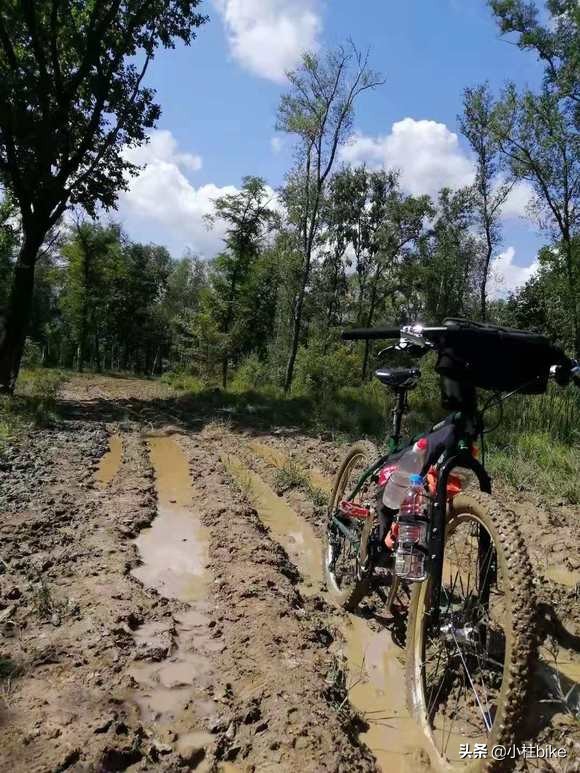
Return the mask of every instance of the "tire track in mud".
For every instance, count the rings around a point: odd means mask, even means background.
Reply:
[[[368,726],[360,737],[373,753],[381,770],[396,773],[410,773],[430,768],[419,730],[407,712],[404,669],[399,659],[400,652],[387,631],[374,628],[360,616],[329,612],[329,622],[343,640],[343,645],[336,641],[334,649],[346,660],[348,700]],[[263,478],[272,480],[272,472],[288,463],[289,457],[284,451],[248,438],[229,436],[222,457],[225,465],[256,506],[259,516],[270,529],[275,539],[280,542],[301,573],[302,585],[308,593],[322,593],[322,541],[304,518],[297,515],[284,499],[278,496]],[[302,458],[301,463],[310,478],[311,485],[328,491],[331,483],[318,469],[312,474]],[[317,562],[313,568],[313,554]]]
[[[320,597],[303,595],[298,587],[299,574],[282,547],[273,540],[254,509],[232,483],[219,458],[224,436],[210,431],[179,439],[188,456],[201,519],[209,534],[210,570],[214,576],[212,625],[223,635],[224,648],[215,661],[219,674],[219,689],[215,689],[221,712],[214,727],[217,736],[216,759],[231,762],[243,769],[266,771],[370,771],[376,768],[368,751],[358,745],[349,711],[340,712],[332,704],[336,690],[330,679],[337,663],[326,647],[332,637],[323,614],[324,605]]]

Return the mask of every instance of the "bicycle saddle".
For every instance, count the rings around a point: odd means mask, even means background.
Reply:
[[[394,389],[413,389],[418,383],[421,373],[419,369],[415,367],[411,368],[395,367],[384,367],[376,370],[375,375],[383,384]]]

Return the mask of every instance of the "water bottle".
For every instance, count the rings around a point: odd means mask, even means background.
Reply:
[[[421,472],[425,464],[428,446],[428,442],[426,438],[420,438],[412,447],[405,452],[399,461],[397,467],[392,471],[387,480],[383,493],[383,504],[388,508],[395,510],[399,509],[409,486],[409,476],[413,474],[417,474]]]
[[[416,473],[408,477],[408,487],[400,507],[398,519],[398,541],[395,562],[395,572],[397,576],[408,581],[423,581],[426,577],[427,539],[428,533],[428,502],[425,492],[423,478]]]

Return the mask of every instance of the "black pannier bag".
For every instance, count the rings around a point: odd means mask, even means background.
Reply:
[[[562,353],[553,346],[546,337],[533,333],[455,319],[448,319],[443,323],[447,328],[440,341],[436,370],[443,378],[480,388],[500,392],[506,392],[521,388],[523,394],[540,394],[546,391],[550,367],[563,361]]]

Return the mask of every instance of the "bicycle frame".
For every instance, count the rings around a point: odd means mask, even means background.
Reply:
[[[449,478],[455,468],[470,469],[477,477],[481,491],[491,494],[491,480],[483,464],[472,456],[465,439],[478,434],[478,430],[472,429],[468,432],[467,427],[480,427],[477,416],[460,413],[450,414],[453,422],[463,430],[460,434],[464,436],[437,466],[438,476],[437,486],[431,509],[429,540],[429,565],[430,593],[429,606],[430,624],[437,625],[439,619],[441,586],[444,557],[445,533],[449,500],[447,489]],[[388,462],[393,453],[399,450],[399,438],[392,434],[389,444],[389,451],[381,457],[363,472],[347,499],[352,500],[368,480]],[[359,534],[352,530],[334,514],[332,520],[340,531],[349,539],[354,542],[358,541]],[[480,544],[479,549],[482,555],[486,555],[488,546]],[[482,534],[480,540],[489,540],[488,536]],[[402,407],[403,401],[399,399],[397,407]],[[400,429],[400,420],[396,423]]]

